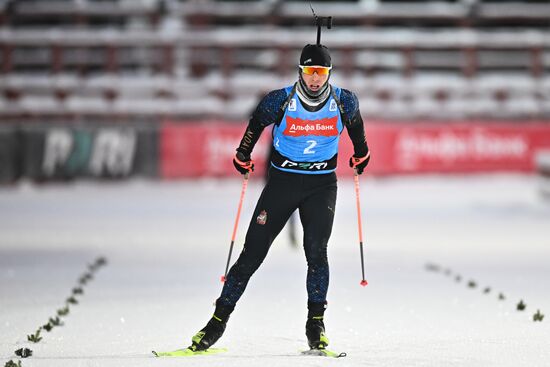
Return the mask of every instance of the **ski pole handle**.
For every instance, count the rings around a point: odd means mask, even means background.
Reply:
[[[246,172],[248,173],[244,174],[241,192],[238,208],[234,224],[233,232],[232,233],[230,247],[228,256],[224,275],[221,278],[221,283],[225,282],[227,275],[234,245],[236,234],[238,227],[242,206],[248,183],[249,176],[250,172]]]

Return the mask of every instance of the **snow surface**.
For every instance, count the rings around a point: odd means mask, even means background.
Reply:
[[[519,175],[491,175],[483,176],[360,178],[364,224],[367,288],[359,285],[361,278],[353,181],[340,180],[334,231],[329,246],[331,277],[326,324],[332,350],[348,352],[347,358],[335,359],[297,355],[306,345],[304,327],[306,314],[305,261],[303,250],[292,248],[285,231],[277,238],[265,262],[252,279],[217,346],[230,348],[226,354],[175,359],[151,357],[150,350],[170,350],[189,345],[190,337],[204,325],[213,311],[213,303],[219,294],[241,185],[239,179],[160,182],[145,181],[36,185],[25,183],[0,189],[0,365],[15,357],[14,350],[25,346],[35,351],[33,357],[22,360],[23,366],[263,366],[550,366],[550,204],[537,196],[537,178]],[[61,308],[87,266],[102,254],[109,262],[84,289],[79,305],[72,306],[63,326],[43,335],[45,340],[35,345],[25,339]],[[233,261],[241,248],[245,231],[263,182],[253,176],[247,192]],[[538,308],[546,316],[543,322],[532,322],[532,316]],[[524,312],[515,310],[520,298],[528,305]],[[427,271],[426,264],[440,265],[441,271]],[[471,279],[477,283],[476,289],[466,286]],[[507,300],[499,301],[497,295],[502,292]]]

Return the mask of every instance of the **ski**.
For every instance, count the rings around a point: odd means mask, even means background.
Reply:
[[[161,352],[153,351],[152,352],[155,357],[186,357],[200,355],[209,355],[227,352],[227,348],[210,348],[205,350],[199,351],[194,351],[188,347],[184,349],[180,349],[172,351]]]
[[[318,356],[327,357],[338,358],[345,357],[348,355],[344,352],[340,352],[340,353],[336,352],[326,349],[311,349],[306,351],[301,351],[302,356],[303,355],[312,356]]]
[[[155,357],[187,357],[199,355],[210,355],[222,353],[227,352],[227,348],[210,348],[206,350],[198,351],[194,351],[188,348],[171,351],[167,351],[163,352],[158,351],[151,351]],[[336,352],[326,349],[309,349],[311,350],[301,351],[301,355],[310,356],[316,356],[338,358],[346,357],[348,355],[344,352]]]

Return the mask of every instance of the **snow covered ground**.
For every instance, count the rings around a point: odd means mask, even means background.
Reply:
[[[335,226],[329,246],[331,281],[326,322],[332,350],[348,352],[348,357],[339,359],[299,356],[298,351],[306,347],[304,330],[306,312],[305,259],[302,251],[291,247],[284,231],[275,242],[265,262],[252,279],[217,346],[229,348],[228,353],[179,359],[153,358],[150,350],[170,350],[189,345],[190,337],[204,325],[213,311],[212,304],[219,294],[240,188],[240,180],[209,180],[166,182],[89,183],[37,186],[26,183],[0,189],[0,366],[15,357],[14,351],[24,346],[33,350],[35,355],[22,361],[22,366],[228,366],[515,366],[550,366],[550,204],[537,196],[537,182],[534,177],[517,175],[489,175],[483,176],[360,178],[364,221],[367,288],[359,285],[361,278],[353,181],[340,180]],[[90,264],[101,254],[109,261],[84,288],[84,294],[63,320],[65,325],[43,333],[44,340],[37,344],[28,343],[26,337],[55,315]],[[234,260],[239,252],[253,207],[261,189],[261,179],[253,177],[247,191]],[[533,322],[532,317],[538,308],[547,317],[541,322]],[[428,263],[441,266],[440,272],[426,270]],[[523,312],[515,310],[520,299],[528,306]],[[468,287],[468,281],[476,281],[476,288]],[[498,300],[498,293],[504,293],[506,300]]]

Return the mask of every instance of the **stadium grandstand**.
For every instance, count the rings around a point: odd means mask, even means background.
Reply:
[[[1,121],[100,120],[217,119],[244,121],[257,101],[258,95],[283,81],[292,82],[296,75],[296,62],[301,47],[313,39],[313,19],[308,2],[267,0],[259,1],[157,0],[0,0],[0,117]],[[425,1],[362,0],[358,1],[321,1],[312,3],[317,13],[334,16],[334,26],[322,39],[331,48],[336,69],[332,81],[356,91],[365,118],[400,120],[489,120],[496,119],[546,120],[550,114],[550,3],[546,1],[491,1],[481,0]]]

